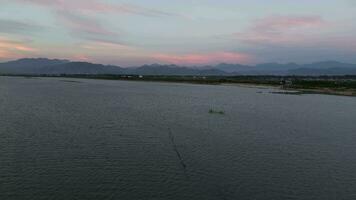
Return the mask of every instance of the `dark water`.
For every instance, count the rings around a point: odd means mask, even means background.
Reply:
[[[0,77],[0,199],[61,200],[81,199],[85,200],[120,199],[202,199],[274,199],[321,199],[356,199],[356,98],[319,95],[283,95],[270,93],[271,89],[248,88],[233,86],[216,86],[164,83],[32,78],[34,79]],[[225,111],[224,115],[208,113],[210,109]]]

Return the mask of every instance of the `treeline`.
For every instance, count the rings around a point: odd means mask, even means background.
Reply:
[[[144,81],[180,82],[185,83],[208,84],[249,84],[281,86],[285,86],[291,88],[327,88],[338,89],[336,88],[345,89],[356,89],[356,76],[352,75],[340,76],[269,76],[171,76],[173,75],[165,76],[156,76],[148,75],[150,76],[134,75],[122,75],[102,74],[98,75],[86,74],[74,74],[76,75],[66,74],[51,75],[45,74],[35,75],[19,74],[15,75],[9,74],[0,74],[0,75],[5,76],[39,77],[52,77],[75,78],[101,79],[112,80],[121,80]]]

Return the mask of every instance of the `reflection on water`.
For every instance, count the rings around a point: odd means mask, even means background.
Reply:
[[[65,79],[33,79],[0,77],[0,199],[83,199],[87,200],[116,199],[268,199],[356,199],[356,98],[318,95],[273,95],[269,89],[165,83],[159,83]],[[209,114],[210,109],[224,111],[221,115]]]

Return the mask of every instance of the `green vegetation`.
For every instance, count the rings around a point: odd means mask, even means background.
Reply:
[[[211,109],[209,111],[210,114],[218,114],[223,115],[226,113],[223,111],[219,111]]]
[[[311,89],[320,88],[324,88],[343,89],[347,89],[351,88],[356,89],[356,81],[354,80],[295,80],[293,84],[293,87],[296,88]]]
[[[322,79],[318,78],[320,79],[294,79],[291,85],[289,85],[285,87],[282,88],[289,90],[287,89],[297,90],[301,92],[302,93],[309,93],[330,94],[336,95],[351,96],[356,96],[356,80],[354,79],[347,78],[343,79],[338,78],[330,79]]]

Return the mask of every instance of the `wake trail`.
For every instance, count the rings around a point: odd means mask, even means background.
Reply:
[[[169,137],[170,141],[174,151],[175,151],[178,159],[179,160],[182,167],[185,173],[186,173],[186,170],[187,166],[184,161],[181,155],[175,142],[173,134],[171,129],[169,128],[168,127]]]

